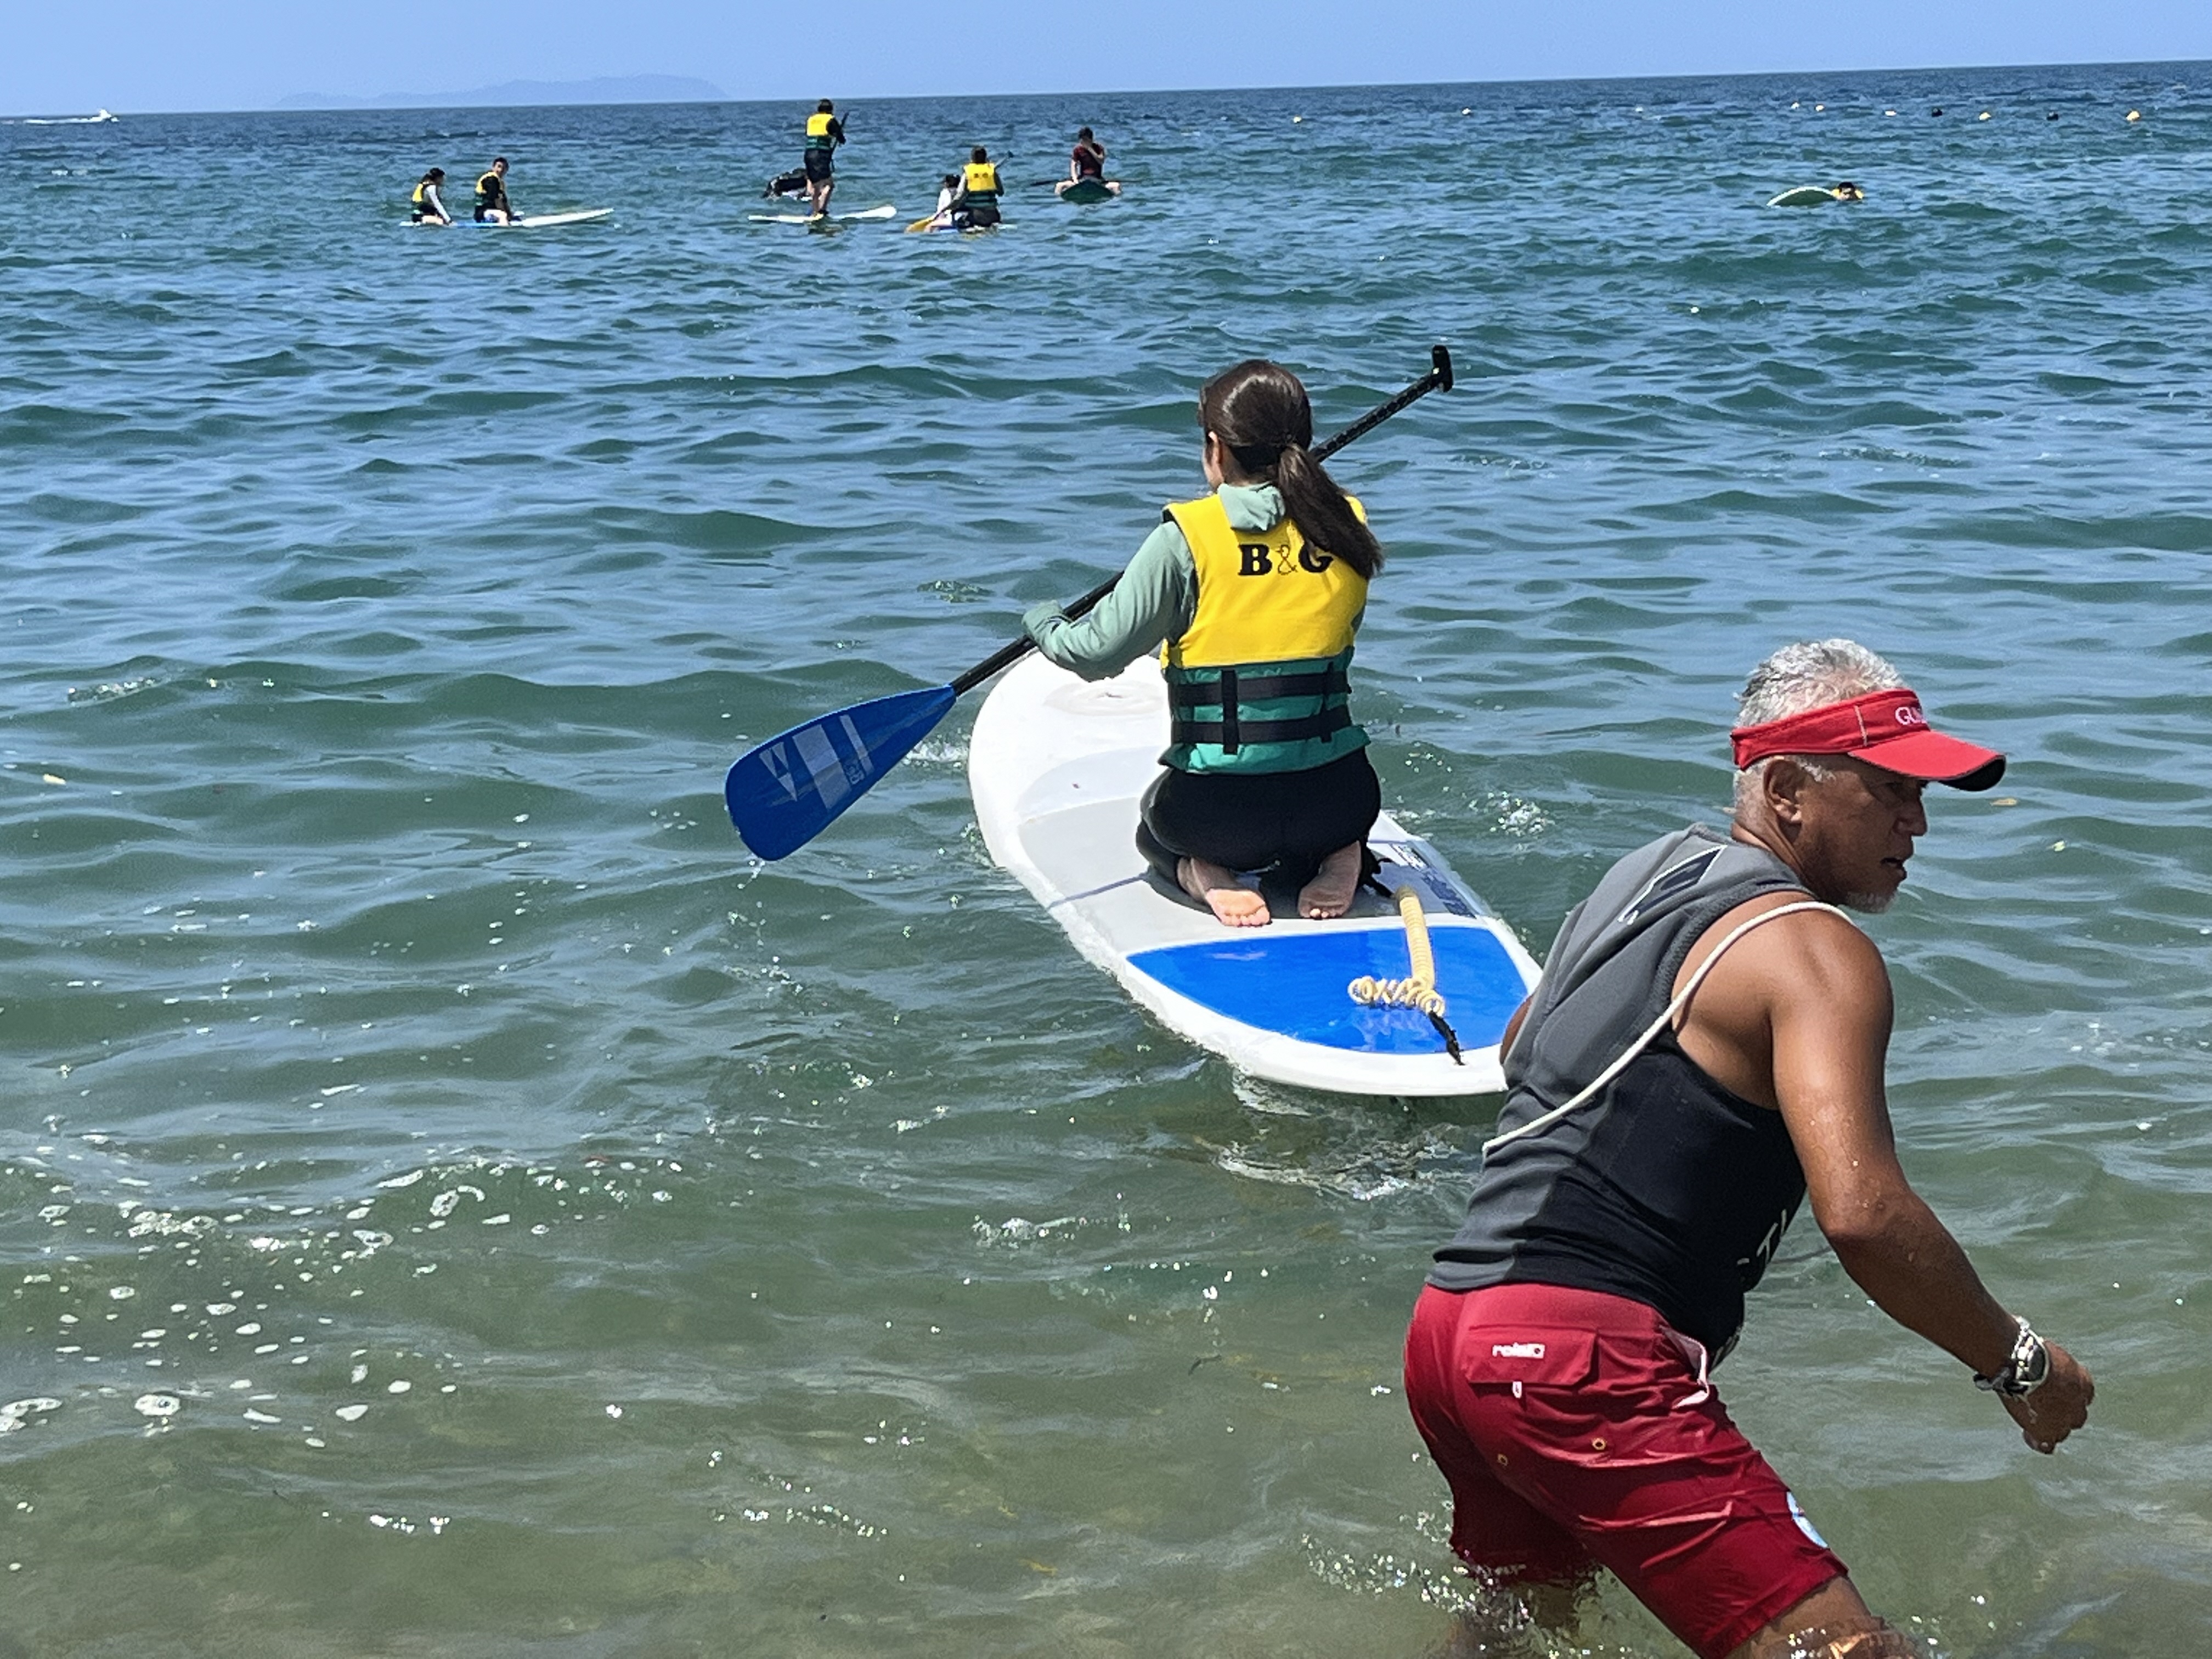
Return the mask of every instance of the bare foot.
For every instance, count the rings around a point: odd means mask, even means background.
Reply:
[[[1260,893],[1239,884],[1235,872],[1219,866],[1195,859],[1183,857],[1177,864],[1177,881],[1186,892],[1206,903],[1219,921],[1231,927],[1255,927],[1267,926],[1272,919],[1266,900]]]
[[[1330,919],[1342,915],[1349,907],[1357,890],[1363,862],[1363,842],[1356,842],[1338,849],[1324,860],[1316,873],[1299,892],[1298,914],[1309,919]]]

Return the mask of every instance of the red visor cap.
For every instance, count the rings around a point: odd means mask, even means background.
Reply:
[[[1735,766],[1740,770],[1771,756],[1843,754],[1895,774],[1974,791],[1987,790],[2000,780],[2007,765],[2004,755],[1930,729],[1916,692],[1901,688],[1873,693],[1731,732]]]

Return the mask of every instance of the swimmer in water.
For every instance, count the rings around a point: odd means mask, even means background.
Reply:
[[[1832,187],[1830,192],[1836,200],[1844,202],[1859,202],[1866,199],[1865,193],[1862,187],[1849,180],[1838,182]]]

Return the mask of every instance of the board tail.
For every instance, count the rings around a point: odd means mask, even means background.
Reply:
[[[810,842],[937,726],[957,699],[951,685],[942,685],[856,704],[791,728],[750,750],[732,764],[726,777],[725,798],[732,820],[748,848],[759,858],[780,860]]]

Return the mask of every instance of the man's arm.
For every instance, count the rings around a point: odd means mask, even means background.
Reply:
[[[1732,967],[1765,988],[1774,1095],[1804,1170],[1814,1217],[1851,1277],[1886,1313],[1984,1376],[1998,1371],[2010,1358],[2018,1323],[1986,1290],[1960,1246],[1910,1184],[1898,1159],[1882,1083],[1893,1005],[1887,973],[1873,942],[1835,917],[1811,915],[1784,919],[1742,940],[1750,959],[1720,964],[1714,981]],[[2053,1344],[2048,1379],[2032,1396],[2004,1398],[2030,1446],[2047,1453],[2083,1422],[2094,1389],[2086,1371]]]

